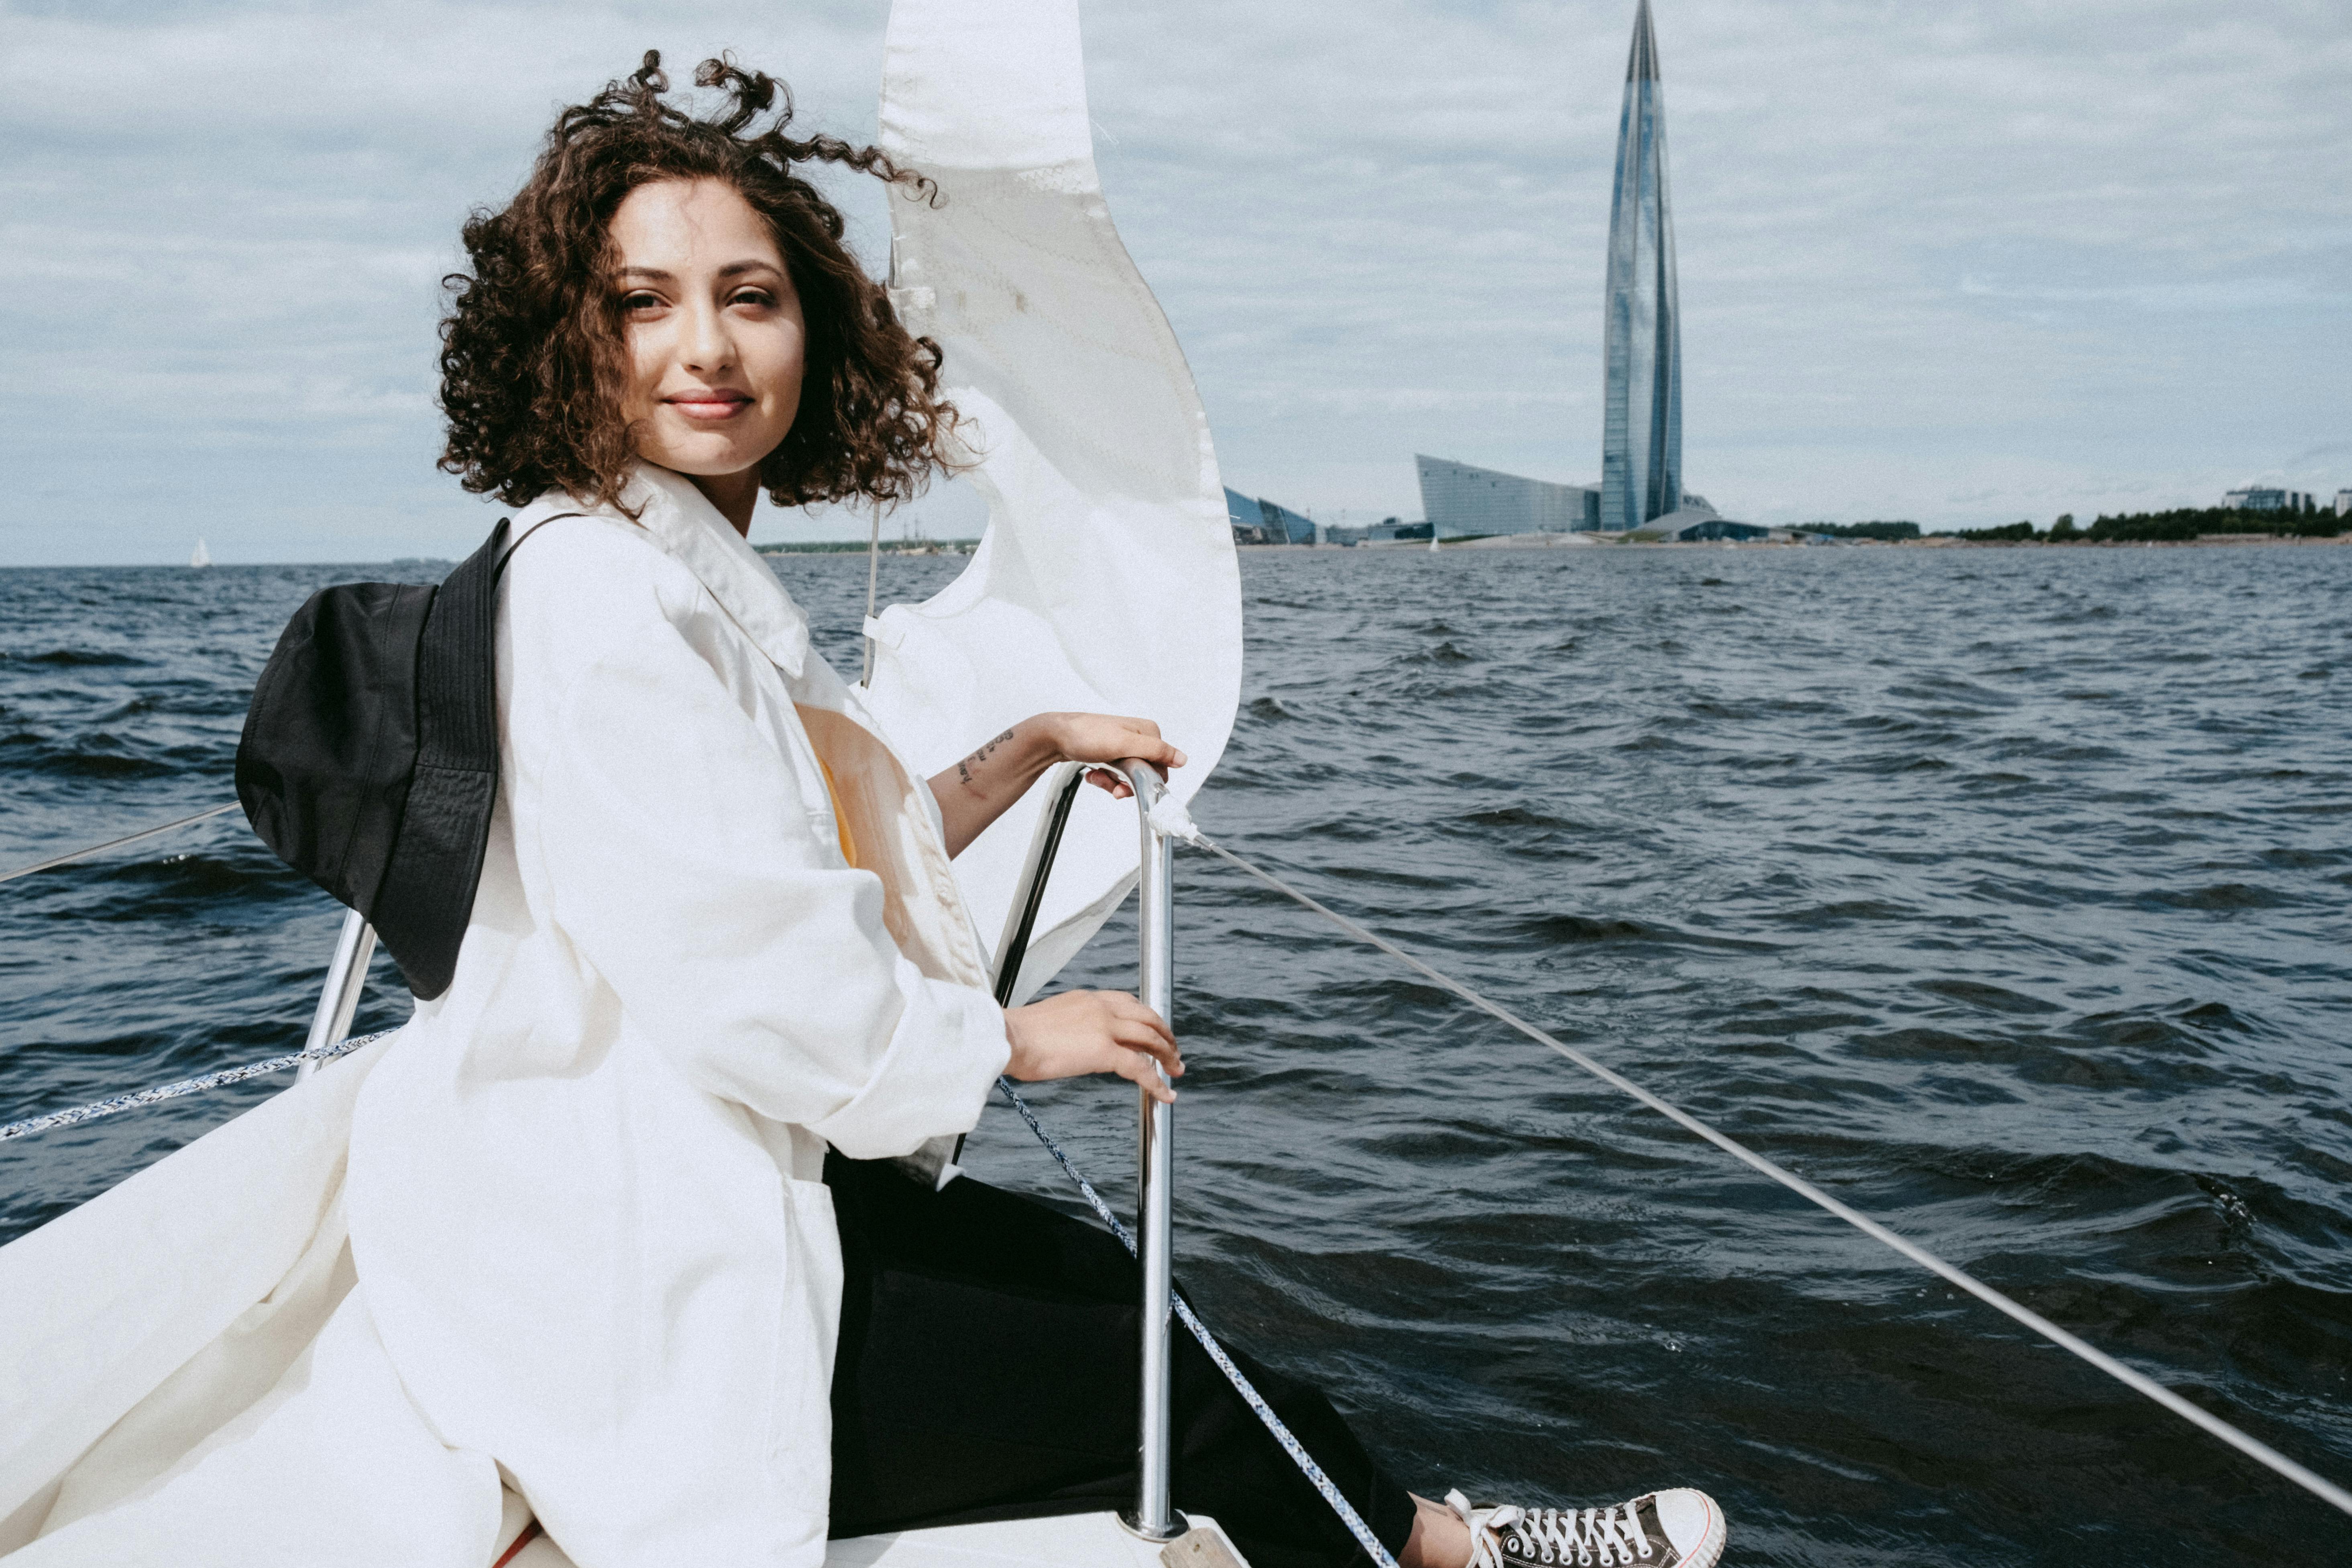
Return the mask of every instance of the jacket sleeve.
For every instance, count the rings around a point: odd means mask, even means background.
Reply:
[[[924,977],[899,952],[885,928],[882,882],[873,873],[843,868],[820,836],[802,775],[667,615],[652,585],[597,574],[598,583],[516,621],[517,679],[509,710],[511,743],[531,748],[538,808],[516,830],[536,833],[558,926],[616,993],[625,1015],[697,1086],[773,1120],[805,1126],[854,1159],[906,1154],[930,1138],[971,1130],[1008,1053],[1002,1013],[984,991]],[[577,581],[584,560],[553,574]]]

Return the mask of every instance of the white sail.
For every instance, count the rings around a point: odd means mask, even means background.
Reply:
[[[190,563],[191,568],[205,568],[213,563],[205,542],[201,537],[196,542]]]
[[[910,329],[941,343],[945,393],[961,412],[978,467],[966,477],[990,502],[988,535],[959,579],[924,605],[892,605],[867,628],[877,643],[869,700],[888,732],[927,771],[939,769],[1030,712],[1080,709],[1152,718],[1191,760],[1171,784],[1187,800],[1222,756],[1238,702],[1242,652],[1238,567],[1205,416],[1175,335],[1113,228],[1094,162],[1076,0],[896,0],[888,25],[880,142],[893,158],[939,182],[937,206],[892,196],[895,302]],[[1039,919],[1018,995],[1030,995],[1080,947],[1131,888],[1139,860],[1135,805],[1082,790]],[[1043,800],[1039,790],[964,851],[955,867],[983,935],[996,938]]]

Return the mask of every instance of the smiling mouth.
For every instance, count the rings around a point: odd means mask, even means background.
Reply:
[[[691,419],[701,421],[722,420],[751,405],[752,401],[749,395],[740,392],[696,390],[665,398],[665,403]]]

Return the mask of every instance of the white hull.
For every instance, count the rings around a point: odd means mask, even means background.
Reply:
[[[1106,1512],[911,1531],[830,1542],[825,1568],[1248,1568],[1246,1563],[1212,1519],[1192,1515],[1192,1532],[1165,1545],[1146,1542],[1126,1531],[1114,1514]],[[507,1559],[504,1568],[574,1568],[572,1560],[543,1534]],[[520,1525],[517,1500],[509,1493],[509,1522],[500,1532],[501,1542],[510,1541]]]
[[[826,1568],[1010,1568],[1015,1564],[1074,1568],[1225,1568],[1214,1556],[1220,1547],[1238,1568],[1247,1566],[1212,1520],[1194,1515],[1192,1534],[1165,1545],[1146,1542],[1128,1532],[1112,1513],[1099,1513],[917,1531],[833,1542],[827,1552]],[[1204,1533],[1214,1541],[1202,1551],[1200,1539]]]

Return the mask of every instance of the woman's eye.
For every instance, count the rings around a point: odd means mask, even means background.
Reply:
[[[624,296],[621,304],[625,312],[636,313],[661,308],[662,301],[658,296],[649,292],[638,291]]]
[[[770,291],[760,289],[743,289],[730,298],[730,303],[761,308],[772,308],[776,302],[774,295]]]

